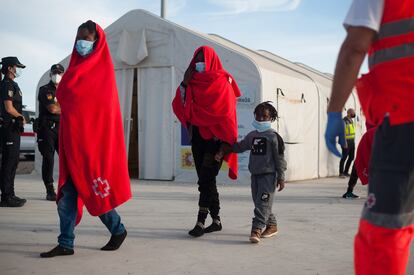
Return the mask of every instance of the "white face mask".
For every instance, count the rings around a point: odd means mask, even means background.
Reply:
[[[18,67],[16,67],[16,70],[14,74],[16,79],[17,78],[20,76],[21,76],[22,72],[22,68]]]
[[[55,84],[59,84],[62,78],[63,77],[59,74],[53,74],[51,77],[51,81]]]

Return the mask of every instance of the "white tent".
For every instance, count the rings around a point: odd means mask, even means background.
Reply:
[[[129,154],[130,174],[144,179],[194,181],[196,177],[190,149],[185,133],[172,112],[171,102],[195,49],[202,45],[208,45],[214,48],[220,57],[225,69],[231,73],[241,88],[242,94],[237,106],[239,139],[252,130],[253,109],[260,102],[270,100],[276,103],[280,118],[273,126],[278,130],[286,142],[286,157],[288,161],[287,180],[297,180],[338,175],[338,159],[327,152],[323,137],[326,120],[326,108],[332,81],[331,77],[306,66],[293,63],[271,53],[263,51],[253,51],[216,35],[203,34],[190,30],[142,10],[132,10],[105,29],[109,46],[114,64],[124,125],[125,140]],[[248,153],[239,155],[239,182],[249,183],[249,174],[247,169]],[[360,136],[363,123],[359,104],[354,94],[347,103],[347,108],[351,107],[356,109],[358,116],[357,123]],[[46,72],[40,80],[38,87],[47,83],[49,72]],[[36,168],[40,172],[41,159],[37,151]],[[228,181],[224,170],[219,176],[219,181]],[[61,62],[66,68],[70,57]]]

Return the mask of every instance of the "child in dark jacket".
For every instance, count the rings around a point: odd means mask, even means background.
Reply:
[[[277,117],[277,112],[273,105],[269,102],[264,102],[255,107],[254,113],[255,119],[252,123],[256,130],[252,131],[242,140],[231,146],[227,144],[223,144],[216,156],[216,160],[220,161],[224,156],[230,152],[241,153],[250,150],[249,166],[249,170],[251,174],[251,184],[252,196],[255,206],[250,239],[251,243],[256,243],[260,242],[260,238],[266,238],[271,237],[277,234],[277,224],[275,216],[272,212],[272,208],[274,193],[277,186],[279,191],[283,190],[285,183],[285,172],[287,164],[284,157],[284,144],[283,140],[276,131],[271,128],[271,122],[275,121]]]

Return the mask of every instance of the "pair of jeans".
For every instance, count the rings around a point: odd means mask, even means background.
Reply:
[[[277,225],[276,218],[272,211],[273,201],[274,195],[276,188],[276,174],[272,173],[267,174],[251,175],[251,184],[252,198],[255,206],[254,213],[254,217],[252,221],[252,230],[259,229],[264,229],[268,225]]]
[[[78,194],[76,189],[71,179],[69,177],[65,184],[62,188],[62,196],[58,202],[58,213],[60,220],[60,234],[58,237],[58,241],[59,245],[65,248],[73,249],[75,236],[74,233],[77,211],[77,200]],[[121,221],[119,214],[114,209],[104,214],[99,216],[103,224],[105,225],[112,235],[119,235],[125,232],[125,228]]]

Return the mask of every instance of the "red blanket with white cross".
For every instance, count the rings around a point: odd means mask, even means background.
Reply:
[[[70,176],[78,193],[78,212],[76,225],[82,217],[82,209],[84,204],[92,216],[101,215],[113,209],[131,198],[131,192],[123,130],[118,94],[115,79],[114,69],[104,31],[96,24],[98,38],[94,44],[93,52],[85,57],[80,56],[74,48],[73,50],[69,66],[60,83],[57,90],[57,98],[61,107],[61,115],[59,137],[59,173],[58,200],[62,198],[61,190]]]

